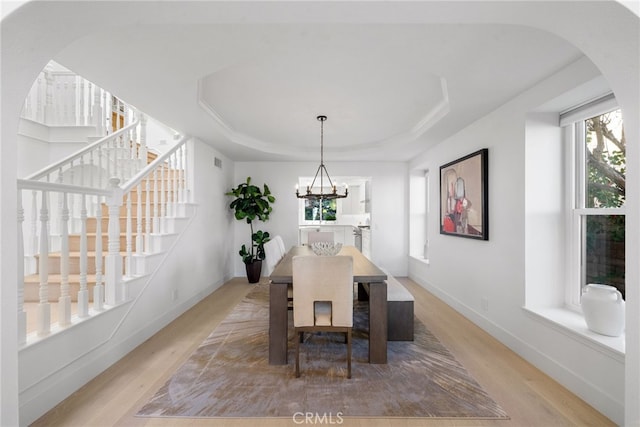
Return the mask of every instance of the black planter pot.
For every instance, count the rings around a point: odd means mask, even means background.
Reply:
[[[246,270],[247,276],[249,283],[255,283],[259,282],[261,273],[262,260],[256,260],[250,263],[245,263]]]

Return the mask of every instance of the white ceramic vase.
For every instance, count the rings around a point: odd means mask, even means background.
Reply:
[[[581,301],[582,310],[588,327],[591,331],[604,335],[616,337],[621,335],[624,330],[625,324],[625,302],[622,298],[622,295],[615,287],[601,284],[588,284],[584,289]]]

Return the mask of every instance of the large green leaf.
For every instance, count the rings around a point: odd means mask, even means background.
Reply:
[[[267,184],[263,184],[263,190],[258,186],[251,184],[251,177],[247,177],[246,182],[240,184],[224,194],[235,197],[229,205],[230,209],[234,210],[234,215],[237,220],[245,220],[253,231],[253,220],[267,221],[272,211],[270,204],[275,202],[276,198],[272,194]],[[251,262],[255,259],[265,259],[263,244],[269,240],[269,232],[257,231],[251,235],[252,240],[250,252],[244,244],[239,253],[242,256],[244,263]]]

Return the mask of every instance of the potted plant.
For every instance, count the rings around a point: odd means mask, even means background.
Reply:
[[[264,184],[262,190],[257,186],[251,184],[251,177],[247,177],[246,182],[240,184],[225,195],[234,196],[234,200],[230,203],[229,207],[235,211],[235,218],[238,220],[244,220],[250,225],[251,239],[250,251],[244,243],[239,252],[245,264],[248,279],[250,283],[257,283],[260,278],[262,261],[265,257],[263,244],[269,241],[269,233],[259,230],[254,232],[253,225],[253,221],[257,220],[262,221],[267,221],[272,210],[270,204],[275,202],[275,198],[271,193],[267,184]]]

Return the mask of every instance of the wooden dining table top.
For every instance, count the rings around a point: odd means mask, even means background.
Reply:
[[[387,279],[387,274],[379,268],[359,251],[355,246],[343,246],[338,255],[351,256],[353,259],[353,269],[354,281],[360,283],[372,283],[381,282]],[[295,246],[291,248],[277,265],[271,274],[270,279],[272,283],[293,283],[292,264],[292,260],[294,256],[315,255],[310,246],[304,245],[302,246]]]

